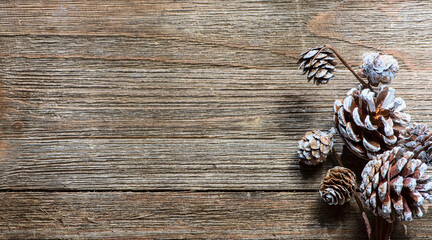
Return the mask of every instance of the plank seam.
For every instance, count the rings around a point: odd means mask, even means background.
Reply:
[[[204,189],[200,190],[180,189],[176,189],[170,190],[166,189],[150,190],[139,190],[117,189],[110,190],[106,189],[97,189],[93,190],[89,189],[0,189],[0,193],[5,193],[9,192],[13,193],[32,192],[38,192],[53,193],[57,192],[66,193],[72,193],[103,192],[128,192],[147,193],[170,192],[196,193],[217,192],[223,192],[227,193],[231,192],[235,193],[248,192],[285,192],[289,193],[300,192],[307,193],[318,192],[318,190],[311,189],[293,190],[280,189],[268,190],[256,190],[250,189],[252,190],[222,189]]]

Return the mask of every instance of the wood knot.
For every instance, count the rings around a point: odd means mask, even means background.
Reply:
[[[24,129],[24,123],[21,121],[14,121],[11,126],[13,131],[18,132],[22,132]]]

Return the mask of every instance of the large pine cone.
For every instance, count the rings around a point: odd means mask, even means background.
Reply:
[[[342,205],[349,201],[353,195],[356,190],[356,177],[354,173],[350,169],[342,167],[337,166],[329,170],[323,180],[321,181],[320,194],[323,200],[330,205]]]
[[[330,50],[326,49],[319,51],[324,47],[317,47],[313,48],[310,48],[304,52],[300,54],[300,58],[298,62],[299,63],[301,62],[299,69],[303,67],[303,74],[308,73],[307,78],[309,82],[313,77],[315,85],[326,84],[333,77],[333,73],[335,69],[336,62],[334,62],[334,54]]]
[[[377,86],[381,83],[388,84],[394,79],[399,68],[397,60],[391,55],[385,55],[378,53],[365,53],[363,56],[363,60],[360,67],[359,75],[368,79],[370,85]]]
[[[333,137],[336,131],[335,131],[334,127],[327,132],[323,132],[319,130],[316,130],[312,132],[307,132],[303,138],[303,139],[299,141],[299,148],[298,153],[300,158],[300,162],[301,162],[307,165],[317,165],[325,161],[329,152],[331,152],[333,145]]]
[[[401,132],[400,137],[399,143],[401,147],[405,148],[405,150],[413,152],[415,157],[421,160],[430,166],[432,163],[432,132],[427,125],[423,124],[416,124],[414,123]]]
[[[391,150],[385,152],[375,157],[367,163],[362,173],[362,182],[360,188],[362,198],[365,200],[365,205],[376,215],[378,215],[392,223],[395,219],[402,221],[411,221],[414,215],[418,217],[422,217],[423,213],[421,208],[425,200],[432,201],[432,181],[430,176],[423,176],[427,169],[427,165],[418,159],[413,159],[413,152],[404,152],[400,147],[396,147]]]
[[[335,124],[336,128],[349,149],[358,156],[364,159],[369,159],[378,154],[390,149],[396,145],[400,131],[403,130],[410,120],[410,116],[402,111],[406,106],[402,98],[395,98],[395,90],[385,85],[381,87],[378,94],[367,89],[363,89],[361,84],[358,88],[354,88],[349,91],[346,98],[342,101],[336,100],[334,104],[335,120]]]

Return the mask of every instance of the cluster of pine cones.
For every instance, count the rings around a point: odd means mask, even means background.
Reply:
[[[389,222],[400,221],[410,221],[415,217],[423,217],[422,206],[425,200],[432,201],[432,178],[425,175],[428,165],[432,165],[432,130],[425,124],[412,123],[410,115],[404,112],[406,105],[404,100],[396,95],[396,91],[389,86],[399,69],[398,62],[392,56],[379,53],[365,53],[356,77],[364,79],[365,83],[349,90],[345,98],[334,102],[334,128],[326,132],[317,130],[307,133],[299,143],[298,155],[301,163],[308,165],[317,165],[325,161],[328,155],[333,151],[333,137],[338,132],[346,147],[354,154],[365,161],[365,166],[361,175],[362,179],[359,189],[362,198],[366,207],[376,215],[381,217]],[[356,176],[350,169],[342,167],[336,167],[329,170],[321,183],[320,193],[323,200],[331,205],[342,205],[350,200],[356,191]],[[299,62],[304,74],[317,85],[328,83],[333,76],[336,64],[334,50],[324,46],[309,49],[301,54]]]

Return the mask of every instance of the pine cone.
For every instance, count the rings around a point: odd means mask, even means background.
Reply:
[[[368,79],[370,85],[374,86],[378,86],[380,82],[386,84],[390,83],[394,79],[399,68],[397,60],[391,55],[383,55],[379,53],[365,53],[363,56],[363,60],[360,67],[359,75]]]
[[[311,132],[307,132],[303,139],[299,141],[299,148],[298,153],[300,158],[300,162],[301,162],[307,165],[317,165],[325,161],[329,152],[330,152],[333,147],[333,137],[335,133],[335,129],[333,128],[328,132],[324,132],[317,130]]]
[[[301,62],[299,69],[303,67],[303,74],[308,73],[307,78],[309,82],[313,77],[315,85],[326,84],[333,77],[333,73],[335,69],[336,62],[334,62],[334,54],[330,50],[326,49],[319,51],[324,47],[314,47],[316,48],[311,48],[300,54],[300,58],[298,62],[299,63]]]
[[[337,166],[329,170],[323,180],[321,181],[320,194],[323,200],[330,205],[342,205],[350,201],[351,198],[356,190],[356,177],[354,173],[350,169],[342,167]]]
[[[430,166],[432,163],[432,132],[427,125],[423,124],[418,124],[414,123],[401,132],[400,137],[399,143],[401,147],[402,147],[407,151],[412,151],[415,157],[421,160]]]
[[[360,187],[361,196],[365,201],[365,205],[376,215],[378,215],[392,223],[395,219],[402,221],[411,221],[414,215],[418,217],[422,217],[423,213],[421,208],[425,199],[431,202],[432,198],[432,179],[428,176],[423,176],[427,169],[427,165],[420,160],[413,158],[413,153],[408,151],[404,152],[400,147],[396,147],[391,150],[385,152],[375,157],[367,163],[362,173],[362,183]]]
[[[410,116],[402,111],[406,106],[402,98],[395,98],[395,90],[385,85],[381,87],[378,94],[367,89],[363,89],[362,84],[358,88],[353,88],[347,94],[348,96],[342,101],[336,100],[334,104],[335,120],[335,124],[336,128],[349,149],[355,154],[360,157],[367,160],[378,154],[390,149],[396,145],[400,131],[404,129],[410,120]]]

